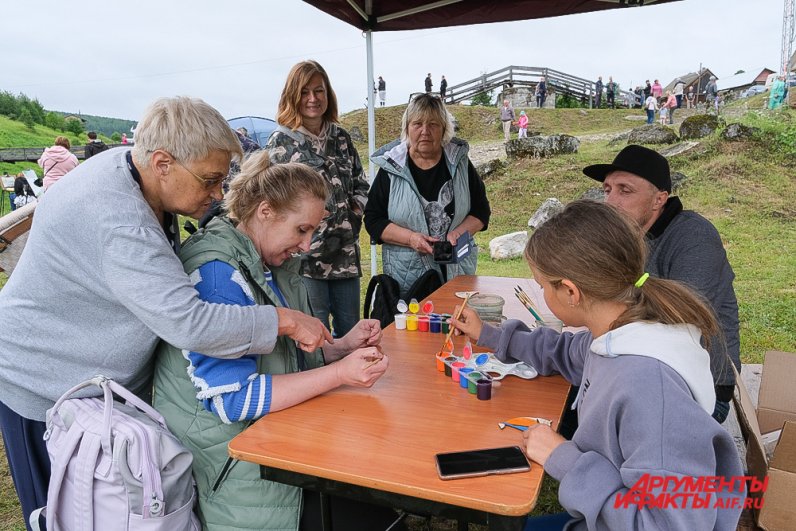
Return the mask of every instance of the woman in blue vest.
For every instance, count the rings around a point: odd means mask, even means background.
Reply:
[[[161,342],[157,352],[154,405],[165,418],[170,429],[194,454],[193,473],[197,483],[199,511],[204,529],[299,529],[315,529],[314,512],[305,508],[312,501],[298,488],[262,480],[258,464],[239,462],[227,468],[227,443],[253,420],[297,404],[343,385],[370,387],[387,369],[388,361],[378,348],[382,332],[377,320],[361,320],[345,336],[314,351],[303,353],[281,328],[272,350],[261,355],[255,353],[236,358],[218,359]],[[328,193],[324,177],[303,164],[270,165],[268,151],[260,151],[247,158],[223,202],[229,216],[216,217],[186,241],[179,255],[200,299],[213,303],[242,306],[265,305],[311,313],[307,291],[298,272],[299,260],[293,257],[308,250],[313,235],[321,222]],[[351,504],[332,498],[335,516],[370,514],[379,523],[372,528],[386,528],[395,518],[394,511],[359,506],[355,509],[339,508],[338,503]],[[349,525],[336,523],[336,529],[357,529]]]
[[[468,157],[469,145],[464,141],[454,137],[453,119],[437,95],[423,94],[414,98],[408,105],[402,119],[401,138],[377,150],[370,160],[380,168],[371,187],[365,212],[365,226],[372,240],[383,243],[383,272],[398,280],[403,297],[415,281],[425,272],[432,269],[438,272],[443,282],[462,274],[475,274],[477,261],[477,249],[471,240],[471,253],[458,264],[439,265],[433,259],[433,242],[447,240],[454,245],[465,232],[471,236],[487,227],[491,211],[484,184]]]

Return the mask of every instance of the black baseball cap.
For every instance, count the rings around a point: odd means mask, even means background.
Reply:
[[[611,164],[598,164],[585,167],[582,172],[587,176],[598,181],[603,182],[608,174],[615,171],[624,171],[638,176],[648,181],[660,190],[664,190],[671,193],[672,189],[670,170],[667,159],[654,150],[637,145],[629,145],[618,153]]]

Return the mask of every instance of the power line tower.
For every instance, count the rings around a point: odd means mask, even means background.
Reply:
[[[795,9],[794,5],[796,0],[784,0],[784,5],[783,22],[780,73],[786,75],[788,74],[788,66],[792,52],[792,47],[794,39],[796,35],[796,27],[794,23]]]

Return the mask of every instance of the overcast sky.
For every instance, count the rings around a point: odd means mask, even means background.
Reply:
[[[31,0],[3,2],[0,53],[0,89],[36,97],[48,109],[137,120],[149,102],[160,96],[187,95],[203,98],[228,118],[244,115],[273,117],[287,72],[299,60],[314,59],[326,67],[344,113],[364,105],[367,88],[365,38],[359,31],[298,0],[239,0],[226,2],[206,0],[138,0],[127,2],[68,2]],[[442,73],[452,85],[510,65],[547,67],[590,79],[611,76],[625,88],[658,77],[665,86],[674,76],[698,70],[700,62],[720,77],[764,67],[779,70],[783,0],[684,0],[680,2],[546,19],[418,31],[374,33],[374,76],[382,75],[387,83],[387,104],[405,103],[410,92],[422,91],[424,75],[431,71],[436,91]]]

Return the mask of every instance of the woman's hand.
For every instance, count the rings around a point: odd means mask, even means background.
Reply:
[[[343,355],[356,349],[371,346],[377,346],[381,343],[382,335],[382,329],[379,321],[375,319],[362,319],[341,339],[347,350]]]
[[[477,342],[481,334],[483,324],[476,311],[468,307],[462,309],[459,319],[451,318],[451,323],[457,334],[464,334],[469,337],[471,341]],[[454,312],[454,316],[458,310],[459,306],[457,306]]]
[[[327,342],[332,343],[334,342],[333,336],[320,320],[311,316],[306,315],[302,312],[281,307],[276,309],[278,318],[278,335],[283,336],[287,336],[295,340],[299,348],[307,352],[311,352],[319,348]]]
[[[528,458],[538,463],[543,466],[550,455],[555,449],[566,441],[564,437],[553,431],[551,427],[543,424],[536,424],[530,426],[523,434],[523,443],[521,447]]]
[[[433,249],[432,244],[439,239],[416,232],[413,232],[409,238],[408,243],[411,248],[417,252],[423,254],[433,254]]]
[[[338,377],[342,385],[349,385],[357,387],[370,387],[382,376],[389,366],[389,361],[387,356],[383,354],[379,348],[375,347],[366,347],[354,351],[337,362],[333,366],[337,368]]]

